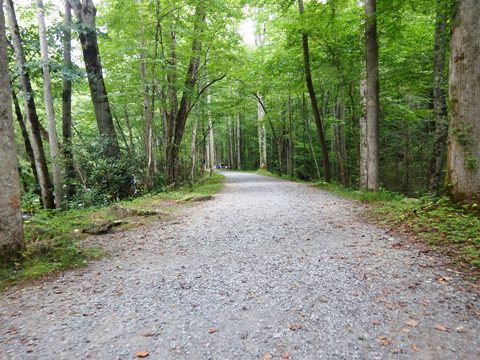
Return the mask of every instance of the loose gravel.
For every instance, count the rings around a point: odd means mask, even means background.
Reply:
[[[404,240],[392,237],[386,231],[361,221],[362,206],[306,185],[252,174],[228,172],[226,186],[214,199],[186,210],[168,223],[158,223],[139,229],[94,238],[112,252],[112,256],[94,263],[83,269],[67,272],[54,279],[37,284],[13,288],[0,294],[0,359],[130,359],[148,354],[148,359],[465,359],[480,359],[480,298],[474,287],[446,268],[441,259]]]

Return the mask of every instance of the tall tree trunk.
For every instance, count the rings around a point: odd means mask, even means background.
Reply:
[[[56,209],[61,208],[63,197],[63,190],[60,161],[60,154],[57,135],[53,99],[51,85],[51,78],[50,74],[48,50],[47,33],[44,16],[44,9],[43,0],[36,0],[37,14],[37,18],[39,30],[40,49],[41,55],[43,76],[44,98],[45,105],[48,122],[49,144],[52,167],[52,172],[54,189],[55,203]]]
[[[120,153],[109,102],[104,80],[102,67],[98,45],[96,29],[96,9],[92,0],[70,0],[78,23],[82,25],[79,35],[92,99],[97,124],[104,148],[104,154],[108,157],[117,157]]]
[[[302,94],[303,106],[303,118],[305,126],[305,130],[307,135],[309,146],[312,158],[313,158],[315,166],[318,179],[319,181],[321,178],[321,176],[319,167],[312,140],[309,121],[307,111],[306,103],[304,94]]]
[[[19,76],[20,81],[25,98],[26,116],[28,120],[29,128],[32,140],[32,147],[35,157],[35,164],[40,185],[42,202],[45,208],[54,209],[55,205],[49,173],[41,136],[41,127],[36,109],[31,82],[26,66],[25,54],[14,9],[13,0],[6,0],[6,8],[12,35],[12,39]]]
[[[334,124],[334,137],[335,151],[337,159],[339,170],[339,175],[342,186],[347,186],[347,181],[345,173],[345,158],[344,143],[345,145],[344,136],[343,126],[344,114],[344,109],[342,101],[339,95],[335,109],[335,117],[340,123]]]
[[[13,124],[11,94],[9,78],[5,21],[3,9],[3,0],[0,0],[0,97],[3,101],[0,101],[0,162],[1,166],[0,171],[0,205],[0,262],[9,261],[19,250],[23,248],[23,231],[20,204],[21,204],[17,157]]]
[[[447,41],[447,2],[444,0],[437,0],[435,34],[433,88],[433,99],[435,122],[435,138],[432,156],[430,163],[430,168],[429,191],[432,193],[439,193],[442,181],[442,173],[444,165],[445,152],[448,129],[447,110],[443,87],[445,79],[445,61]]]
[[[129,114],[127,108],[125,107],[124,109],[125,119],[128,130],[129,142],[129,146],[126,147],[130,149],[130,151],[133,151],[134,147],[133,138],[133,128],[131,124]]]
[[[367,80],[360,80],[360,94],[362,102],[362,111],[359,123],[359,132],[360,136],[359,147],[359,182],[360,188],[364,190],[368,189],[368,177],[367,173],[368,169],[368,150],[367,127],[366,118],[367,92]]]
[[[71,198],[75,193],[74,178],[75,180],[75,170],[73,153],[72,134],[72,81],[70,76],[66,75],[63,79],[62,106],[62,130],[63,140],[64,174],[66,187],[65,190],[67,198]],[[71,48],[71,6],[69,0],[64,0],[65,4],[63,39],[63,44],[64,66],[66,70],[72,69]]]
[[[289,93],[288,100],[288,131],[287,152],[287,172],[288,176],[293,178],[294,174],[293,153],[293,136],[292,115],[291,96]]]
[[[196,6],[195,15],[195,23],[193,31],[194,37],[192,43],[192,53],[187,70],[182,97],[175,120],[175,125],[172,139],[167,139],[170,143],[167,147],[166,161],[167,173],[167,183],[177,185],[178,172],[179,150],[188,116],[191,110],[200,62],[200,57],[202,46],[201,38],[206,20],[205,3],[201,2]]]
[[[234,170],[235,166],[235,157],[234,146],[235,148],[234,141],[234,130],[230,116],[228,116],[227,119],[228,134],[229,146],[229,168]]]
[[[450,66],[449,87],[450,117],[448,137],[447,164],[447,184],[449,185],[451,194],[455,200],[473,201],[478,202],[480,198],[480,103],[479,99],[480,89],[480,2],[476,0],[457,0],[454,11],[453,26],[450,47]]]
[[[144,146],[147,163],[147,172],[145,182],[146,189],[150,189],[154,186],[155,166],[153,127],[153,123],[154,109],[151,102],[152,98],[150,94],[150,86],[148,82],[146,60],[144,50],[142,50],[140,56],[141,60],[140,69],[141,78],[143,83],[144,116]]]
[[[366,71],[367,75],[366,106],[366,128],[367,150],[367,170],[366,189],[370,190],[377,191],[379,187],[379,169],[378,146],[379,110],[379,75],[378,52],[377,30],[376,11],[376,0],[366,0],[365,4],[366,26],[366,31],[365,35],[366,43]]]
[[[167,81],[168,83],[168,94],[169,110],[167,114],[166,131],[165,137],[166,139],[166,166],[167,174],[170,161],[169,155],[171,157],[173,150],[174,134],[176,121],[176,117],[178,112],[177,85],[177,69],[176,46],[176,35],[174,25],[172,23],[170,34],[170,57],[168,61]]]
[[[191,153],[190,155],[191,159],[190,177],[192,182],[195,182],[196,174],[196,170],[197,148],[197,137],[199,118],[199,109],[198,106],[195,110],[194,117],[194,121],[192,129]]]
[[[12,91],[11,91],[15,112],[16,117],[21,131],[22,137],[24,141],[25,150],[30,163],[31,168],[35,181],[35,192],[41,195],[39,190],[40,190],[38,177],[37,170],[35,166],[35,159],[34,154],[25,123],[21,110],[17,96],[12,85]],[[29,191],[27,188],[25,191]]]
[[[214,136],[214,132],[212,116],[211,111],[211,96],[207,94],[207,105],[208,127],[208,146],[207,150],[208,158],[208,168],[209,168],[211,172],[215,167],[216,160],[216,156]]]
[[[240,170],[242,169],[242,165],[241,146],[242,142],[241,141],[241,114],[239,113],[237,114],[236,127],[236,155],[237,169]]]
[[[331,177],[330,164],[324,131],[322,121],[319,110],[316,96],[311,73],[310,61],[309,44],[308,36],[306,33],[302,33],[302,38],[304,62],[304,68],[306,83],[310,98],[313,113],[315,121],[317,127],[318,135],[322,152],[322,160],[325,176],[325,181],[330,183]],[[298,0],[299,10],[301,16],[304,12],[304,7],[303,0]]]
[[[267,142],[266,138],[265,115],[265,111],[262,97],[260,93],[257,93],[257,108],[258,130],[259,154],[259,168],[263,170],[267,170]]]

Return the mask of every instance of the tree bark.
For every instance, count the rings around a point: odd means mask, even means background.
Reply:
[[[324,131],[322,121],[319,110],[316,96],[311,73],[309,45],[308,35],[306,33],[302,33],[303,54],[304,60],[304,68],[306,83],[310,98],[313,113],[316,125],[322,153],[322,160],[325,176],[325,181],[330,183],[331,177],[330,164]],[[299,10],[301,16],[304,12],[304,7],[303,0],[298,0]]]
[[[480,124],[479,116],[480,110],[479,96],[480,92],[480,27],[480,2],[476,0],[458,0],[455,5],[451,40],[450,45],[450,61],[449,90],[450,116],[448,138],[447,163],[447,182],[451,194],[456,201],[469,201],[478,202],[480,198]]]
[[[166,158],[167,176],[166,180],[167,184],[177,185],[179,165],[179,151],[187,119],[192,107],[193,97],[197,80],[198,71],[200,63],[200,57],[202,46],[201,37],[206,19],[205,3],[201,2],[196,6],[195,15],[195,23],[193,31],[192,53],[187,70],[182,96],[179,107],[178,112],[175,117],[175,121],[173,131],[172,138],[167,138],[168,143],[166,151]]]
[[[192,128],[191,154],[191,161],[190,176],[192,183],[195,182],[196,174],[196,170],[197,148],[197,135],[199,119],[198,106],[195,110],[193,127]]]
[[[211,171],[215,168],[216,160],[215,145],[214,136],[214,132],[212,116],[211,111],[211,96],[207,94],[207,105],[208,127],[208,139],[207,143],[208,149],[207,147],[208,161],[208,167]]]
[[[60,154],[57,135],[53,99],[51,85],[51,80],[49,62],[48,50],[47,33],[44,16],[44,9],[43,0],[36,0],[37,14],[37,18],[39,30],[40,50],[41,54],[43,77],[44,99],[48,122],[49,144],[52,167],[52,173],[54,189],[55,203],[56,209],[61,208],[62,204],[63,196],[62,179],[60,161]]]
[[[35,166],[35,159],[34,154],[31,143],[25,123],[21,110],[17,96],[12,86],[12,91],[11,91],[15,112],[16,117],[19,125],[24,143],[26,153],[29,160],[32,171],[35,181],[35,193],[39,192],[38,195],[41,195],[39,190],[40,190],[38,177],[37,170]],[[29,189],[25,189],[25,191],[29,192]]]
[[[319,181],[321,178],[321,176],[319,167],[312,140],[312,138],[310,130],[310,126],[307,111],[306,103],[304,94],[302,94],[303,106],[303,118],[305,126],[305,130],[307,135],[310,151],[314,161],[315,166],[318,179]]]
[[[241,141],[241,114],[239,113],[237,114],[236,127],[236,155],[237,169],[240,170],[242,169],[242,165],[241,146],[242,142]]]
[[[55,208],[55,204],[51,186],[51,183],[41,135],[41,127],[36,109],[30,77],[26,67],[26,63],[25,54],[14,9],[13,0],[6,0],[6,8],[12,35],[12,39],[19,76],[20,81],[25,98],[26,116],[28,120],[29,128],[32,140],[32,147],[35,157],[35,164],[40,185],[42,202],[44,207],[51,209]]]
[[[23,231],[20,204],[21,204],[17,157],[13,124],[11,94],[9,78],[5,21],[3,9],[3,0],[0,0],[0,97],[3,101],[0,101],[0,187],[2,190],[0,193],[0,262],[7,262],[24,246],[23,239]]]
[[[366,115],[367,93],[367,80],[360,80],[360,94],[362,102],[362,114],[359,123],[360,123],[359,130],[360,137],[359,146],[359,166],[360,188],[364,190],[368,189],[368,147],[367,130]]]
[[[104,147],[103,152],[108,157],[117,157],[120,153],[109,102],[104,80],[103,73],[96,32],[96,9],[92,0],[70,0],[73,9],[78,22],[82,27],[79,36],[82,48],[83,56],[87,74],[97,125]]]
[[[366,43],[366,71],[367,75],[366,96],[366,116],[367,160],[367,170],[366,189],[370,190],[377,191],[379,187],[379,169],[378,146],[379,110],[379,74],[378,49],[376,11],[376,0],[366,0],[365,4],[366,26],[366,31],[365,35]]]
[[[445,153],[448,130],[447,110],[445,97],[443,89],[445,78],[445,60],[447,41],[447,3],[443,0],[437,0],[435,34],[433,88],[433,101],[435,121],[435,138],[432,156],[430,163],[430,167],[429,192],[438,194],[440,190],[442,181],[442,173],[444,165]]]
[[[143,83],[144,117],[144,146],[147,163],[147,172],[145,182],[146,189],[150,189],[154,186],[155,164],[153,130],[153,111],[154,111],[151,100],[154,97],[150,95],[150,85],[148,84],[146,62],[144,50],[142,49],[140,56],[141,60],[140,69],[141,78]]]
[[[62,108],[62,126],[63,144],[64,168],[64,174],[66,187],[65,191],[67,198],[71,198],[75,193],[74,178],[75,180],[75,170],[73,153],[72,134],[72,82],[71,78],[68,74],[63,77]],[[72,69],[71,48],[71,6],[68,0],[64,0],[65,11],[64,18],[63,45],[64,67],[67,71]]]
[[[289,177],[293,178],[294,176],[293,150],[294,149],[293,142],[293,134],[292,115],[291,96],[289,93],[288,100],[288,129],[287,152],[287,173]]]
[[[338,164],[339,174],[340,180],[342,185],[345,186],[347,185],[347,181],[345,173],[345,162],[344,139],[342,125],[337,122],[334,126],[334,137],[335,151]],[[338,121],[343,122],[344,118],[344,108],[339,95],[337,102],[335,112],[335,116]]]
[[[261,94],[257,92],[257,108],[258,130],[259,154],[259,168],[263,170],[267,170],[267,142],[266,138],[265,115],[265,111]]]

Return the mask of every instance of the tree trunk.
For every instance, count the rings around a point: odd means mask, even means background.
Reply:
[[[293,136],[292,115],[291,96],[289,93],[288,100],[288,131],[287,152],[287,173],[289,177],[293,178],[294,174],[293,153]]]
[[[196,6],[195,15],[195,23],[193,31],[194,37],[192,43],[192,53],[187,70],[182,96],[177,115],[176,113],[172,138],[167,138],[168,143],[166,152],[167,184],[176,185],[178,176],[179,148],[182,140],[185,127],[188,116],[192,108],[193,97],[197,80],[198,71],[200,63],[200,55],[202,46],[201,37],[206,20],[205,3],[201,2]]]
[[[458,201],[469,201],[478,202],[480,198],[480,125],[479,117],[480,111],[480,103],[479,99],[480,89],[480,21],[480,2],[476,0],[458,0],[454,12],[452,33],[450,47],[450,65],[449,88],[450,115],[448,139],[447,162],[447,180],[452,197]]]
[[[236,129],[236,149],[237,165],[237,169],[240,170],[242,169],[242,165],[241,146],[241,114],[239,113],[237,114]]]
[[[12,39],[20,81],[25,98],[26,116],[28,120],[29,128],[32,140],[32,147],[35,157],[35,164],[40,185],[42,202],[45,208],[53,209],[55,206],[47,164],[41,136],[41,127],[36,110],[32,87],[26,65],[25,54],[14,9],[13,0],[6,0],[6,8],[12,35]]]
[[[43,76],[44,98],[45,105],[48,122],[49,144],[52,167],[52,172],[54,189],[55,203],[56,209],[61,208],[62,204],[63,196],[62,179],[61,175],[60,156],[56,127],[52,92],[51,85],[51,78],[50,74],[48,50],[47,33],[44,16],[44,9],[43,0],[36,0],[37,14],[37,18],[39,30],[40,49],[41,55]]]
[[[309,145],[311,153],[311,155],[313,158],[315,166],[318,179],[319,181],[321,178],[321,176],[318,163],[313,144],[310,130],[310,126],[308,117],[307,112],[305,97],[306,96],[302,95],[303,105],[303,118],[305,126],[305,130],[307,135]]]
[[[229,147],[229,168],[234,170],[235,166],[235,157],[234,146],[235,148],[234,141],[234,127],[232,126],[232,122],[230,116],[227,117],[227,118]]]
[[[304,62],[304,69],[307,87],[309,94],[311,102],[312,109],[315,121],[317,127],[318,135],[322,152],[322,160],[324,169],[325,177],[325,182],[331,182],[331,177],[330,164],[323,126],[319,110],[311,73],[310,63],[309,42],[307,33],[302,33],[302,38]],[[303,0],[298,0],[299,10],[301,16],[304,12],[304,7]]]
[[[207,97],[207,101],[208,131],[208,147],[207,151],[208,157],[208,168],[209,168],[211,172],[215,167],[216,159],[215,148],[214,133],[212,117],[211,112],[211,97],[209,94]]]
[[[17,252],[23,248],[23,231],[20,204],[21,204],[18,168],[12,112],[11,91],[9,77],[5,21],[3,9],[3,0],[0,0],[0,97],[3,101],[0,101],[0,185],[1,190],[0,193],[0,262],[8,262]]]
[[[79,36],[82,48],[83,56],[89,84],[96,120],[99,131],[103,144],[103,152],[108,157],[117,157],[120,153],[109,102],[104,80],[97,38],[96,27],[96,10],[92,0],[70,0],[78,22],[82,27]]]
[[[359,166],[360,188],[364,190],[368,189],[368,177],[367,173],[368,169],[368,150],[367,143],[368,145],[367,133],[366,112],[367,96],[366,98],[367,90],[367,80],[360,80],[360,94],[362,102],[362,114],[360,118],[359,135],[360,133],[359,152]]]
[[[142,50],[140,56],[141,60],[140,69],[141,78],[143,83],[144,116],[144,146],[147,163],[147,172],[145,182],[146,189],[150,189],[154,186],[155,164],[153,130],[153,112],[154,110],[151,101],[150,92],[150,87],[148,83],[147,74],[146,62],[144,50]]]
[[[11,92],[17,121],[19,125],[24,143],[26,153],[30,163],[31,168],[35,181],[35,193],[38,193],[38,195],[41,195],[39,190],[40,190],[38,177],[37,170],[35,166],[35,159],[34,154],[25,123],[21,110],[17,96],[12,86],[12,90]],[[29,189],[25,189],[25,191],[29,192]]]
[[[376,0],[366,0],[365,4],[366,24],[366,71],[367,75],[366,108],[366,116],[367,160],[367,170],[366,189],[370,190],[377,191],[379,187],[379,171],[378,148],[379,109],[379,75],[378,52],[376,9]]]
[[[199,117],[198,108],[195,109],[194,123],[192,128],[192,132],[191,153],[191,161],[190,176],[192,183],[195,182],[196,167],[197,149],[196,145],[197,141],[197,136]]]
[[[63,79],[62,106],[62,126],[63,144],[64,168],[64,174],[66,187],[65,191],[67,198],[71,198],[75,193],[74,178],[75,180],[75,170],[73,154],[72,133],[72,81],[70,76],[66,75]],[[64,0],[65,4],[63,43],[64,67],[68,70],[72,69],[71,48],[71,6],[68,0]]]
[[[435,122],[435,138],[432,156],[430,164],[429,192],[438,194],[442,183],[442,173],[444,165],[445,152],[448,129],[446,100],[444,95],[443,88],[445,78],[444,74],[445,70],[445,60],[447,41],[447,3],[443,0],[438,0],[437,3],[435,32],[433,90],[433,99]]]
[[[345,173],[345,159],[344,142],[344,138],[342,129],[342,125],[337,122],[334,126],[334,137],[335,151],[337,159],[340,179],[342,185],[345,186],[347,185],[347,181]],[[343,123],[344,117],[344,112],[343,105],[341,101],[340,96],[337,101],[336,109],[335,114],[336,119]]]
[[[257,108],[258,130],[259,154],[259,168],[263,170],[267,170],[267,142],[266,138],[265,115],[265,111],[261,94],[257,92]]]

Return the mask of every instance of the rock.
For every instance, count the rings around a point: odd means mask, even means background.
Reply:
[[[177,202],[181,203],[186,202],[199,202],[211,200],[213,197],[210,195],[189,195],[177,201]]]
[[[121,219],[129,217],[140,216],[147,216],[164,215],[160,212],[155,210],[138,209],[132,209],[123,207],[118,205],[115,205],[111,207],[111,211],[115,214],[116,217]]]
[[[91,224],[82,229],[82,232],[85,233],[89,234],[94,235],[104,234],[108,232],[114,227],[119,226],[127,222],[120,220],[101,220],[103,221],[98,221]]]

